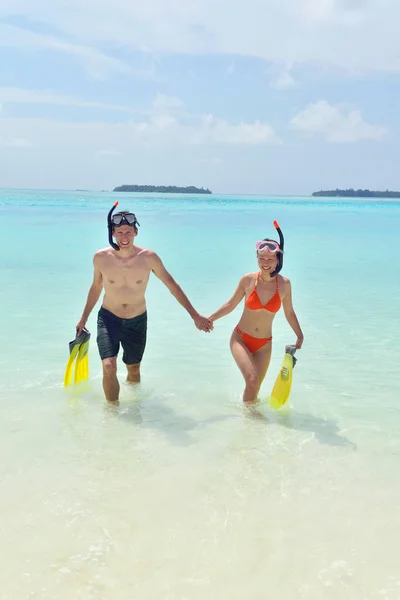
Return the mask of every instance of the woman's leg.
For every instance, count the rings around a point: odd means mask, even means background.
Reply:
[[[270,364],[271,357],[272,351],[272,344],[273,343],[269,342],[252,355],[253,363],[255,366],[258,378],[258,384],[257,395],[262,384]]]
[[[235,361],[239,368],[245,380],[245,388],[243,396],[243,402],[249,402],[253,401],[256,399],[259,386],[258,380],[259,378],[256,365],[251,354],[238,333],[234,331],[232,334],[230,341],[230,348]]]

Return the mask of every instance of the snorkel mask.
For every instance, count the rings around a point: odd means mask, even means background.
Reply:
[[[112,236],[112,231],[113,227],[117,227],[122,225],[137,226],[141,226],[138,222],[134,213],[117,214],[113,217],[112,214],[118,204],[118,200],[113,206],[109,212],[107,217],[108,231],[109,243],[116,251],[120,251],[120,247],[113,241]]]
[[[278,259],[276,269],[269,275],[272,277],[276,276],[281,270],[283,266],[284,241],[284,237],[280,228],[276,220],[273,224],[278,233],[279,237],[279,244],[273,240],[267,239],[261,240],[256,243],[256,250],[258,254],[272,253],[276,253]]]

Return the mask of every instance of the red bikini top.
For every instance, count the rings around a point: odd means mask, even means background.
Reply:
[[[265,306],[263,306],[259,297],[256,289],[260,273],[258,273],[254,289],[245,302],[245,306],[251,310],[257,310],[264,309],[270,311],[268,312],[277,313],[281,307],[281,299],[279,294],[278,285],[278,274],[276,277],[276,292],[271,298]]]

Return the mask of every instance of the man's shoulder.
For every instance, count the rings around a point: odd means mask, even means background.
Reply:
[[[150,254],[154,252],[151,249],[139,246],[135,246],[137,253],[138,254],[146,256],[152,255]]]
[[[94,259],[97,259],[102,258],[108,256],[112,254],[112,250],[110,247],[106,247],[96,251],[94,255]]]
[[[160,258],[158,254],[153,250],[149,248],[139,247],[137,247],[138,252],[137,255],[149,260],[149,261],[153,261],[158,259]]]

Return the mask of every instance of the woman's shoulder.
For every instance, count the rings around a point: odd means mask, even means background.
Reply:
[[[290,284],[290,279],[288,277],[278,274],[278,279],[279,283]]]
[[[250,272],[245,274],[241,277],[241,278],[240,282],[245,285],[247,285],[255,280],[257,276],[257,272]]]
[[[290,279],[287,277],[286,277],[279,274],[277,275],[278,279],[278,286],[282,287],[285,291],[286,290],[290,289],[291,285]]]
[[[257,277],[257,273],[246,273],[240,278],[239,285],[240,287],[245,290],[250,286],[254,286],[255,281]]]

